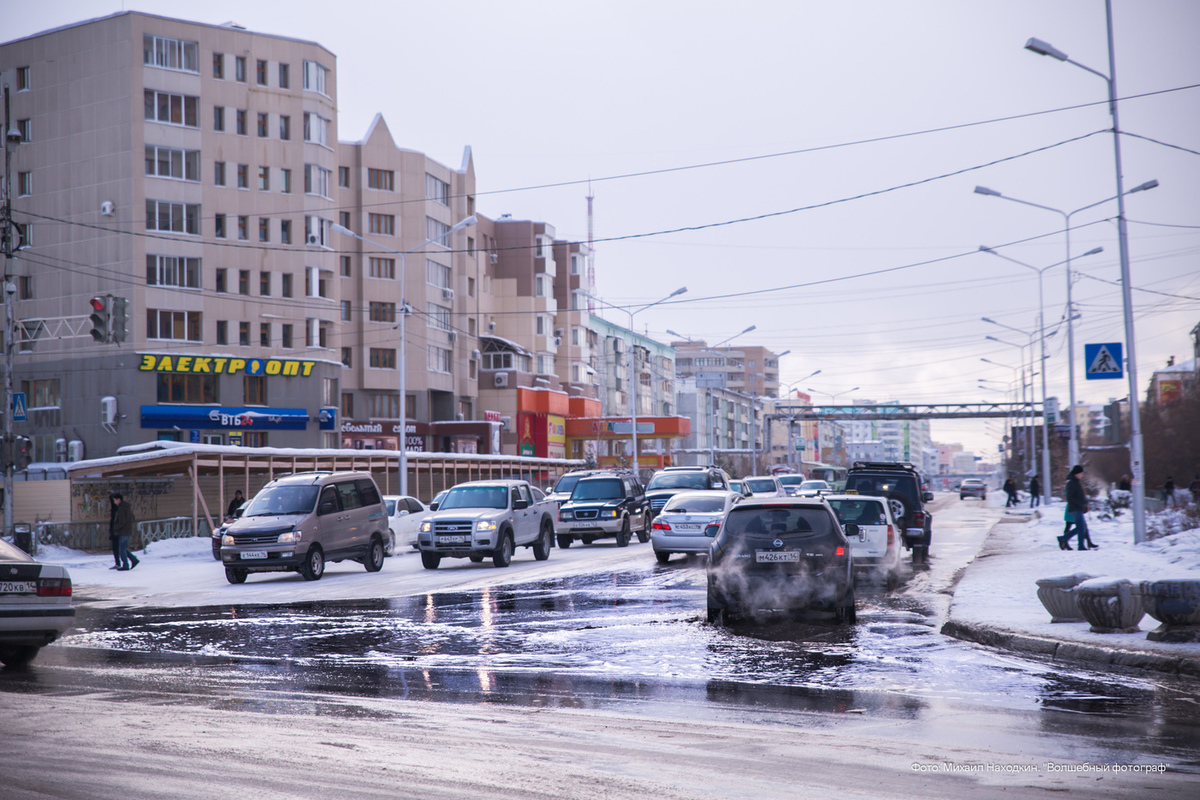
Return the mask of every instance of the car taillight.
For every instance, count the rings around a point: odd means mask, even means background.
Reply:
[[[924,512],[920,511],[916,511],[913,515],[913,522],[914,526],[919,527],[923,527],[924,523],[925,516]]]
[[[838,546],[835,551],[835,556],[841,557],[845,555],[845,548],[841,546]]]
[[[668,531],[671,530],[669,523],[657,520],[655,520],[652,525],[652,529],[657,530],[664,530]]]
[[[890,524],[887,527],[887,546],[890,548],[894,543],[894,526]]]
[[[70,578],[41,578],[38,583],[38,597],[47,597],[72,596],[72,584]]]

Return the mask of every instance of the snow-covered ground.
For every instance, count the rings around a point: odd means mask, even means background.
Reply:
[[[1063,533],[1065,504],[1061,500],[1030,512],[1027,499],[1021,508],[1012,509],[993,530],[983,548],[956,586],[949,616],[954,622],[1075,643],[1166,655],[1200,658],[1200,643],[1157,643],[1146,640],[1146,633],[1160,624],[1148,615],[1140,623],[1141,633],[1092,634],[1088,623],[1053,623],[1036,595],[1037,579],[1080,573],[1134,581],[1167,578],[1200,579],[1200,528],[1185,529],[1189,523],[1183,512],[1171,511],[1149,516],[1147,527],[1176,532],[1135,546],[1131,511],[1127,509],[1113,519],[1101,519],[1100,512],[1088,512],[1088,528],[1098,550],[1060,550],[1057,538]],[[1005,498],[1001,492],[989,493],[988,505],[1003,507]]]

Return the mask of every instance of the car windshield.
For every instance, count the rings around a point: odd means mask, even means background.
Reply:
[[[807,490],[827,490],[830,488],[828,483],[823,480],[808,480],[800,484],[800,489]]]
[[[881,502],[870,500],[829,499],[830,504],[839,520],[843,524],[853,523],[861,525],[873,525],[886,524],[886,514]]]
[[[677,495],[670,499],[663,509],[663,513],[718,513],[723,511],[725,501],[723,497],[715,496]]]
[[[488,508],[503,509],[507,508],[508,488],[501,486],[459,486],[451,489],[439,505],[439,510],[462,508]]]
[[[585,480],[578,483],[571,495],[571,501],[588,500],[603,500],[620,499],[624,497],[621,480],[613,480]]]
[[[806,479],[801,475],[790,474],[777,477],[780,483],[785,486],[793,486],[802,484]]]
[[[886,496],[892,493],[898,493],[911,501],[916,501],[917,497],[915,480],[911,476],[897,475],[851,475],[847,482],[846,489],[863,495]]]
[[[646,490],[661,489],[685,488],[696,489],[708,489],[708,475],[704,472],[676,472],[672,473],[661,473],[653,477]]]
[[[574,488],[579,481],[584,476],[567,474],[560,477],[553,490],[554,493],[562,493],[567,494],[571,493]]]
[[[755,493],[768,493],[777,491],[774,481],[767,479],[760,479],[756,480],[747,480],[746,483]]]
[[[386,512],[388,516],[392,516],[395,514],[396,506],[396,499],[385,499],[386,508]]]
[[[320,487],[315,485],[284,485],[264,488],[246,507],[243,517],[307,514],[312,512],[315,505]]]
[[[728,536],[737,537],[758,535],[811,534],[828,535],[832,530],[830,515],[824,508],[809,506],[768,506],[746,507],[738,506],[731,510],[725,521],[725,531]]]

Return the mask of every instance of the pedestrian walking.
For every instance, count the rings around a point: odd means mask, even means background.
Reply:
[[[1029,486],[1030,498],[1030,508],[1038,507],[1041,501],[1041,488],[1039,479],[1036,475],[1031,478]]]
[[[1174,508],[1174,501],[1175,483],[1172,476],[1168,476],[1162,490],[1164,506]]]
[[[113,528],[117,544],[118,570],[125,571],[135,568],[140,562],[128,549],[129,540],[134,531],[135,519],[131,507],[123,501],[123,496],[119,493],[113,493],[113,500],[115,510]]]
[[[245,501],[241,490],[235,490],[234,498],[229,503],[226,513],[226,517],[234,517],[237,510]]]
[[[1200,473],[1194,477],[1194,478],[1189,487],[1192,497],[1193,504],[1200,508]]]
[[[1076,464],[1071,470],[1066,485],[1065,495],[1067,505],[1065,518],[1067,522],[1067,526],[1062,537],[1057,538],[1061,549],[1070,551],[1069,539],[1073,532],[1077,537],[1077,549],[1084,550],[1089,549],[1088,544],[1089,539],[1085,515],[1088,508],[1086,495],[1083,488],[1080,476],[1083,472],[1083,466]]]
[[[1017,506],[1017,498],[1016,500],[1017,491],[1013,475],[1010,473],[1006,481],[1003,486],[1003,491],[1007,494],[1006,508]]]
[[[109,569],[119,569],[121,565],[118,548],[117,536],[114,529],[117,506],[112,496],[110,494],[110,510],[109,533],[110,544],[114,560],[114,566]]]

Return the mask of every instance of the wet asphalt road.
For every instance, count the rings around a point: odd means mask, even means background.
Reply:
[[[176,701],[211,708],[310,714],[386,714],[411,700],[529,707],[592,708],[720,721],[776,717],[785,724],[820,726],[849,714],[874,730],[902,722],[896,736],[1045,756],[1126,763],[1157,759],[1200,775],[1200,693],[1194,683],[1167,676],[1099,672],[991,652],[941,635],[951,585],[998,515],[988,509],[943,502],[930,567],[911,571],[896,591],[860,586],[858,624],[842,627],[824,613],[722,629],[704,622],[704,561],[677,557],[664,567],[655,563],[647,545],[633,545],[644,557],[595,571],[525,582],[379,599],[184,608],[80,609],[76,632],[61,645],[46,649],[30,670],[0,672],[0,697],[5,692],[58,694],[102,690],[131,702],[148,694],[177,696]],[[454,569],[421,574],[423,580],[454,579]]]

